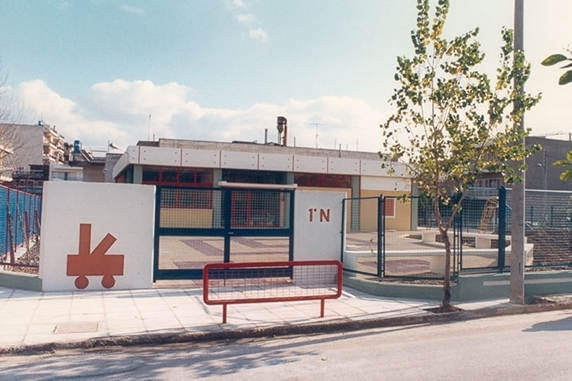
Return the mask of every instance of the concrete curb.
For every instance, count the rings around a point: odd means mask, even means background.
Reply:
[[[460,311],[445,313],[429,313],[422,315],[382,318],[366,319],[357,321],[342,319],[320,323],[320,322],[298,325],[284,325],[268,327],[204,332],[178,332],[131,336],[119,336],[115,337],[91,339],[83,341],[63,343],[59,342],[21,346],[5,348],[0,348],[0,355],[16,355],[53,352],[59,350],[105,348],[103,347],[121,346],[126,347],[131,346],[182,343],[199,343],[245,339],[250,338],[272,337],[307,334],[318,334],[344,332],[368,329],[427,324],[439,324],[480,319],[499,316],[523,314],[572,309],[572,301],[554,302],[540,300],[540,304],[520,305],[514,305],[486,308],[470,311]]]
[[[0,287],[30,291],[41,292],[42,288],[42,282],[38,275],[25,273],[0,270]]]

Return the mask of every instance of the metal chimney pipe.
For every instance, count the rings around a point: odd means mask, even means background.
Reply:
[[[279,134],[279,144],[286,146],[287,146],[287,120],[286,118],[282,116],[278,116],[277,119],[277,127]]]

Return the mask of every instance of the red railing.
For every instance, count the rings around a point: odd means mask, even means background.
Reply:
[[[234,304],[315,300],[320,300],[320,317],[324,317],[325,299],[335,299],[341,296],[342,291],[343,275],[342,264],[335,260],[318,260],[312,261],[257,262],[249,263],[212,263],[205,266],[203,272],[203,300],[208,305],[223,305],[223,324],[227,323],[227,305]]]

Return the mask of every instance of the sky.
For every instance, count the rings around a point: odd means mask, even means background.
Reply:
[[[394,78],[397,56],[413,56],[410,32],[415,28],[416,0],[410,0],[0,0],[0,69],[21,123],[34,124],[40,120],[55,126],[69,143],[79,139],[87,150],[106,151],[110,143],[120,147],[135,145],[138,141],[164,138],[219,141],[264,141],[267,128],[269,141],[277,141],[276,118],[281,115],[288,119],[288,146],[377,151],[382,147],[380,124],[390,116],[393,108],[388,101],[396,85]],[[532,129],[532,134],[567,139],[572,130],[571,86],[558,86],[557,81],[562,72],[558,67],[543,67],[539,63],[550,54],[564,52],[572,43],[572,0],[524,0],[525,53],[532,66],[532,75],[525,88],[533,94],[542,93],[542,102],[526,115],[525,124]],[[487,56],[482,69],[493,77],[500,53],[502,26],[513,27],[514,0],[452,0],[445,34],[451,37],[480,27],[479,40]]]

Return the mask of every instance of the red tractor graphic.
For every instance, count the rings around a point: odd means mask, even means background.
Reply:
[[[103,276],[101,283],[104,288],[112,288],[115,284],[114,276],[119,276],[123,275],[124,269],[124,255],[118,254],[105,254],[117,239],[114,236],[108,233],[91,252],[91,224],[80,224],[79,245],[78,254],[69,254],[67,257],[67,276],[76,276],[75,285],[78,289],[85,289],[89,283],[87,276]]]

